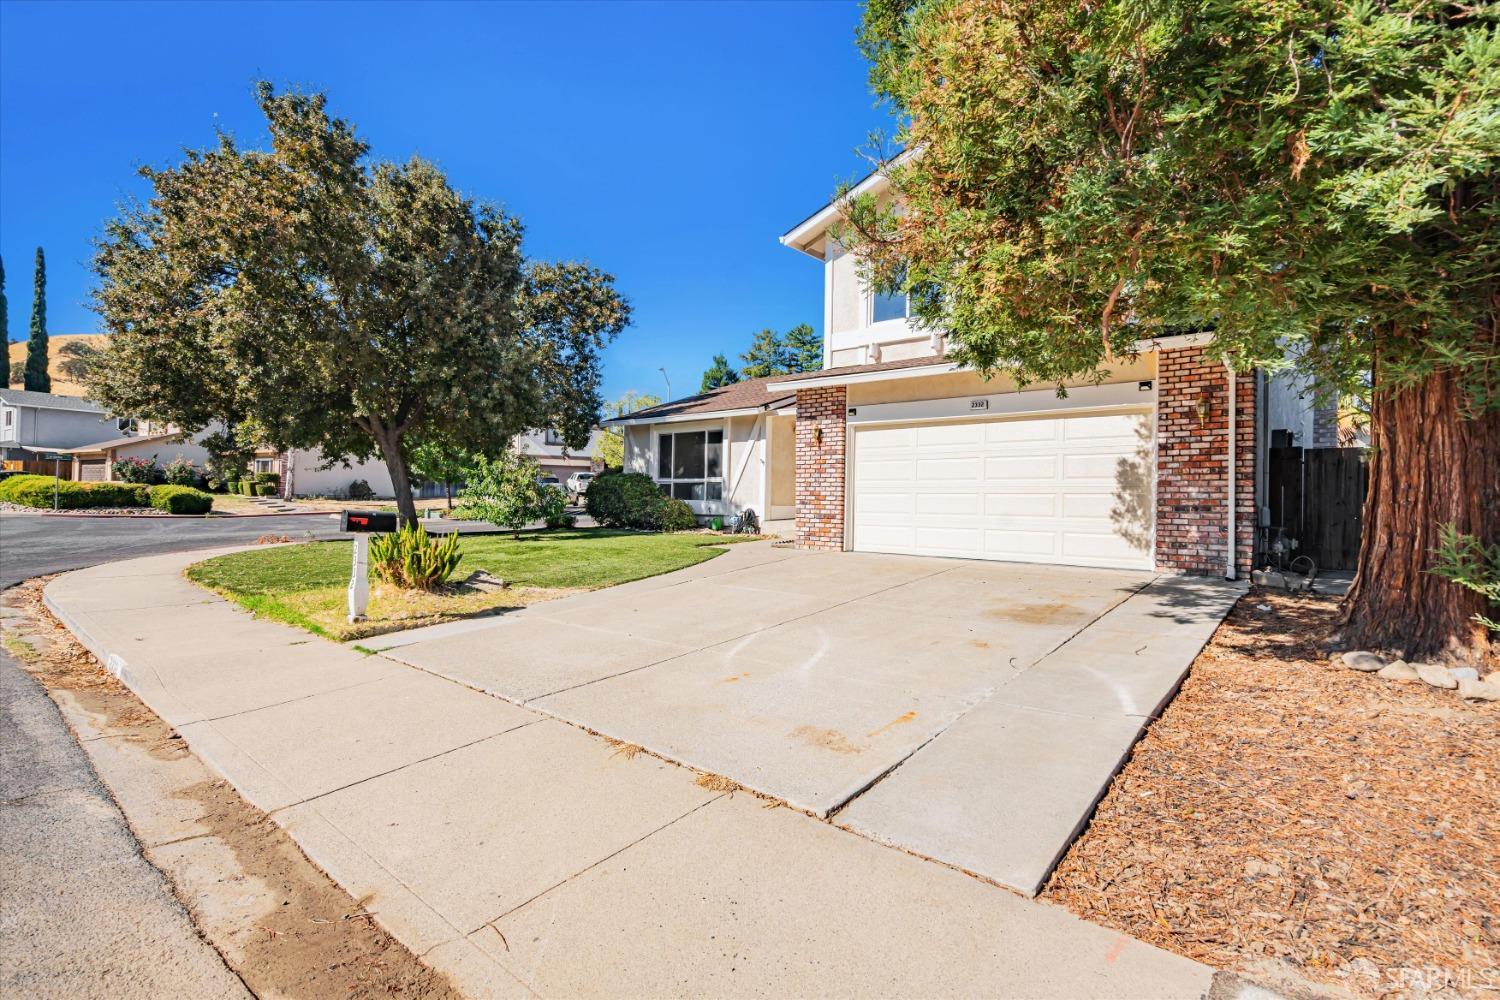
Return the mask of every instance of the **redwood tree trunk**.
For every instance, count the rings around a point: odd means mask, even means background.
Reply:
[[[1396,651],[1411,660],[1475,663],[1495,657],[1486,630],[1471,617],[1486,610],[1480,595],[1430,573],[1440,525],[1449,523],[1489,544],[1500,538],[1500,414],[1492,410],[1472,420],[1460,417],[1461,396],[1452,376],[1442,372],[1397,395],[1377,388],[1372,402],[1369,488],[1364,507],[1361,544],[1355,580],[1343,603],[1339,622],[1347,647]]]

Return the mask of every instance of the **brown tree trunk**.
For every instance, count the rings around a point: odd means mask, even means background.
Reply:
[[[400,446],[400,438],[397,433],[372,420],[373,434],[390,473],[397,506],[400,524],[404,527],[416,524],[416,513],[407,464]]]
[[[1486,610],[1480,595],[1430,573],[1441,525],[1448,523],[1488,544],[1500,538],[1500,413],[1491,411],[1471,420],[1461,418],[1461,392],[1450,374],[1440,373],[1412,388],[1395,394],[1377,388],[1372,401],[1369,488],[1364,507],[1361,546],[1355,580],[1340,609],[1342,639],[1349,648],[1395,651],[1411,660],[1477,663],[1496,656],[1485,629],[1472,616]]]

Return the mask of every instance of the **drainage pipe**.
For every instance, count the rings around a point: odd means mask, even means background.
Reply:
[[[1224,363],[1226,368],[1229,401],[1228,418],[1227,476],[1228,480],[1227,497],[1228,504],[1227,521],[1227,562],[1225,576],[1227,580],[1236,580],[1236,541],[1237,433],[1237,397],[1236,374],[1227,358]]]

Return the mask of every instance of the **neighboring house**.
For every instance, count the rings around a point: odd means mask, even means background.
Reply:
[[[1203,353],[1211,335],[1193,334],[1139,343],[1139,356],[1114,364],[1100,384],[1078,379],[1062,398],[1051,385],[1022,390],[1001,376],[986,380],[947,359],[945,339],[910,322],[905,296],[874,294],[860,279],[855,259],[830,237],[840,209],[830,203],[781,237],[782,243],[821,262],[824,272],[825,370],[754,380],[609,420],[624,433],[626,469],[650,474],[702,516],[733,514],[748,506],[769,520],[795,516],[795,541],[800,547],[1241,576],[1249,570],[1255,533],[1258,376],[1235,375]],[[855,188],[881,197],[887,181],[875,174]]]
[[[10,463],[36,460],[39,453],[119,438],[128,428],[128,422],[123,423],[106,413],[102,407],[76,396],[35,392],[11,388],[0,388],[0,457]]]
[[[567,447],[560,431],[550,429],[530,431],[517,437],[514,446],[516,453],[535,460],[543,473],[554,475],[562,482],[576,472],[598,471],[599,464],[593,457],[596,450],[600,432],[596,427],[591,434],[585,447],[577,452],[571,452]]]
[[[196,442],[202,435],[188,436],[170,427],[153,427],[149,422],[120,420],[121,429],[130,432],[101,442],[57,450],[72,457],[72,479],[85,482],[113,481],[114,477],[113,463],[129,458],[142,458],[163,466],[180,457],[201,468],[206,467],[208,452]]]

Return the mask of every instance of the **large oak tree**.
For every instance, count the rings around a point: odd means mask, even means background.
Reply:
[[[1211,328],[1214,352],[1241,369],[1296,364],[1323,389],[1371,396],[1371,473],[1358,575],[1341,611],[1346,638],[1355,644],[1464,660],[1491,655],[1481,598],[1430,573],[1440,525],[1447,523],[1489,545],[1500,539],[1500,205],[1496,190],[1500,153],[1500,7],[1420,1],[1386,4],[1349,0],[868,0],[861,36],[877,91],[892,100],[902,116],[900,140],[913,152],[888,169],[902,206],[848,198],[844,239],[866,258],[873,281],[909,290],[918,318],[951,331],[958,361],[1051,385],[1108,369],[1143,336]]]
[[[599,413],[600,349],[628,323],[629,309],[610,276],[583,264],[530,262],[522,254],[522,227],[517,218],[459,195],[436,166],[418,158],[402,164],[370,162],[367,145],[348,122],[328,115],[325,96],[281,93],[262,83],[256,91],[270,134],[269,149],[244,149],[229,135],[171,168],[142,170],[154,194],[107,225],[95,259],[98,310],[112,336],[107,357],[90,375],[90,395],[112,410],[172,422],[189,431],[220,425],[227,441],[244,427],[275,448],[319,448],[327,460],[380,457],[389,468],[401,516],[414,518],[408,463],[414,442],[452,452],[497,453],[528,427],[559,427],[571,447],[582,448]]]

